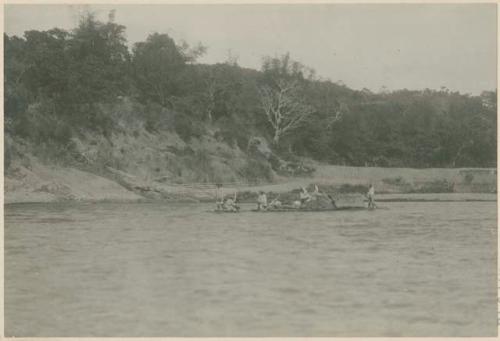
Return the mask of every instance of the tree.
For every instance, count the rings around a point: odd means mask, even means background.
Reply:
[[[230,116],[231,112],[235,111],[237,106],[234,102],[240,93],[241,87],[239,76],[235,73],[236,67],[227,63],[220,63],[203,68],[202,75],[202,80],[203,90],[201,96],[203,101],[207,119],[211,123],[224,116]]]
[[[302,92],[303,88],[301,84],[304,80],[304,73],[312,78],[313,74],[312,70],[308,69],[299,63],[291,60],[289,54],[286,54],[280,58],[265,58],[263,63],[264,79],[263,83],[259,88],[260,99],[263,110],[267,118],[273,129],[273,144],[278,145],[282,137],[305,123],[316,110],[313,106],[307,103],[303,98]]]
[[[211,73],[205,80],[206,90],[204,94],[207,103],[206,107],[207,117],[210,123],[212,123],[213,119],[213,113],[215,108],[216,102],[216,98],[218,87],[218,82],[214,75],[213,76],[213,72],[211,72]],[[212,69],[209,70],[212,71]]]
[[[35,100],[50,98],[54,99],[63,97],[68,90],[69,65],[70,61],[67,53],[69,37],[68,32],[57,29],[53,29],[48,31],[38,31],[32,30],[24,32],[25,42],[25,51],[23,61],[25,68],[18,78],[26,87],[32,95]]]
[[[125,27],[114,23],[113,10],[109,16],[109,20],[106,24],[95,19],[94,15],[90,13],[82,17],[78,27],[72,32],[72,36],[68,43],[69,47],[70,63],[67,77],[72,94],[71,102],[86,104],[110,100],[126,93],[128,89],[128,64],[130,57],[124,34]]]
[[[22,80],[26,73],[28,66],[26,59],[26,41],[23,39],[15,36],[10,38],[4,33],[4,51],[5,55],[4,70],[4,94],[5,126],[6,130],[10,129],[14,119],[27,108],[29,100],[28,92]]]
[[[297,128],[307,120],[311,114],[315,112],[314,107],[304,102],[300,97],[299,85],[296,81],[289,82],[285,81],[279,81],[274,89],[268,86],[262,86],[259,90],[262,107],[274,131],[273,142],[277,146],[284,135]]]
[[[172,38],[165,34],[154,33],[148,36],[146,42],[142,42],[136,43],[133,49],[133,57],[132,61],[134,72],[134,76],[138,90],[144,99],[149,99],[154,101],[165,107],[174,107],[173,100],[176,96],[181,95],[181,81],[182,73],[187,63],[191,63],[204,52],[204,47],[200,45],[192,50],[185,42],[178,46]]]
[[[24,33],[24,38],[12,37],[4,37],[6,48],[6,114],[9,118],[9,124],[16,119],[21,131],[37,130],[36,125],[42,121],[53,122],[60,121],[74,128],[85,126],[100,129],[107,119],[99,109],[99,104],[112,102],[120,95],[124,95],[129,87],[128,69],[129,55],[124,34],[125,27],[112,22],[112,14],[108,23],[101,23],[91,13],[81,16],[79,26],[70,32],[56,28],[46,31],[29,30]],[[33,106],[32,110],[27,110],[29,106]],[[41,115],[33,116],[34,112]]]

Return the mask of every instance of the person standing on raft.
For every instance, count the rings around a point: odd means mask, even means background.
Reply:
[[[368,208],[374,208],[376,207],[375,202],[374,195],[375,197],[375,192],[373,184],[370,184],[367,194],[368,202]]]
[[[216,210],[223,210],[224,200],[224,196],[221,183],[217,183],[216,186]]]
[[[260,191],[257,200],[257,210],[266,210],[267,208],[267,197],[264,191]]]

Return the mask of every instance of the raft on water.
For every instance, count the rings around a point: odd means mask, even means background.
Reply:
[[[250,212],[260,212],[264,213],[271,212],[316,212],[339,211],[362,211],[373,210],[373,208],[366,207],[365,198],[363,195],[357,194],[343,194],[337,195],[321,194],[316,196],[309,201],[303,203],[299,206],[296,206],[288,202],[279,206],[273,206],[274,200],[271,201],[271,205],[266,209],[251,209]],[[242,212],[238,209],[237,211],[221,209],[220,208],[209,211],[215,213],[235,213]],[[279,199],[278,195],[275,199]]]
[[[238,213],[241,211],[239,210],[234,210],[236,211],[230,210],[223,210],[213,209],[215,210],[211,210],[207,212],[222,214],[223,213]]]
[[[250,211],[255,212],[263,213],[274,212],[322,212],[333,211],[362,211],[373,210],[376,208],[356,207],[339,207],[335,208],[275,208],[263,210],[253,209]]]
[[[321,193],[321,194],[314,196],[308,201],[301,203],[297,201],[292,204],[289,203],[280,205],[269,205],[266,210],[253,209],[252,212],[314,212],[337,211],[359,211],[368,210],[362,196],[358,195],[340,196],[335,196]]]

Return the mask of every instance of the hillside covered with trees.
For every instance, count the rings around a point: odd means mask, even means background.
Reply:
[[[478,97],[447,90],[409,90],[375,93],[368,90],[357,91],[321,78],[309,68],[293,60],[293,55],[264,57],[260,71],[240,67],[235,60],[213,65],[196,63],[207,48],[174,41],[168,34],[153,33],[129,49],[125,36],[126,28],[115,22],[111,12],[108,22],[99,22],[92,14],[81,18],[79,26],[70,31],[55,28],[48,31],[26,31],[23,37],[4,35],[5,57],[5,159],[7,172],[13,164],[35,158],[49,164],[56,163],[101,173],[111,170],[175,181],[193,181],[202,182],[248,180],[272,180],[274,174],[298,175],[311,171],[304,159],[337,165],[426,168],[431,167],[496,167],[496,92],[485,91]]]

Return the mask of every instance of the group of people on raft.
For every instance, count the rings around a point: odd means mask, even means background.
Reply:
[[[279,199],[280,195],[268,203],[267,195],[264,191],[260,191],[257,198],[257,210],[262,211],[276,209],[300,209],[308,206],[312,202],[316,201],[320,198],[326,199],[331,204],[331,208],[336,209],[337,207],[335,200],[331,195],[320,192],[318,186],[314,184],[314,191],[310,192],[304,187],[302,187],[299,195],[299,200],[294,201],[291,205],[284,205]],[[235,192],[233,197],[225,197],[220,195],[217,191],[216,207],[216,211],[238,212],[240,208],[237,202],[237,196]],[[368,208],[372,209],[376,207],[375,202],[375,190],[373,184],[370,184],[366,197],[368,201]],[[221,185],[217,185],[218,190],[223,186]]]
[[[309,203],[317,200],[322,197],[324,198],[328,198],[328,201],[332,204],[332,208],[336,208],[336,204],[334,199],[329,195],[320,192],[318,187],[316,184],[314,187],[314,191],[310,193],[305,187],[301,187],[299,195],[299,200],[293,201],[291,205],[283,205],[279,199],[279,196],[273,200],[269,204],[267,201],[267,197],[264,191],[260,191],[259,195],[257,199],[257,210],[279,209],[283,208],[294,209],[298,209],[306,207]]]

